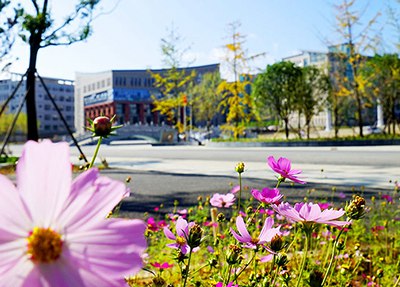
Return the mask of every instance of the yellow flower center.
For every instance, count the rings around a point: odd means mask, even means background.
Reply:
[[[251,240],[251,244],[252,243],[257,245],[259,241],[259,239],[257,238],[252,238]]]
[[[186,240],[185,238],[181,236],[177,236],[176,239],[177,244],[182,245],[186,244]]]
[[[61,235],[50,228],[43,228],[35,227],[30,233],[27,239],[28,243],[27,247],[28,247],[27,253],[29,254],[32,261],[36,263],[50,263],[56,260],[61,256],[63,243]]]

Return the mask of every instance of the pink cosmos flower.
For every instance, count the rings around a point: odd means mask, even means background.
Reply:
[[[345,211],[342,209],[338,210],[330,209],[326,209],[322,211],[318,204],[308,203],[296,203],[293,208],[288,202],[277,205],[272,205],[272,207],[276,212],[290,220],[297,222],[311,222],[331,225],[336,227],[350,224],[352,222],[346,221],[342,221],[334,220],[339,218],[345,214]]]
[[[260,262],[264,263],[269,262],[273,260],[274,254],[269,254],[260,258]]]
[[[253,189],[251,192],[254,198],[261,202],[268,204],[275,204],[279,202],[279,201],[283,196],[277,188],[270,189],[268,188],[263,188],[262,191],[256,190],[258,189]]]
[[[152,263],[150,263],[152,266],[156,268],[161,270],[168,269],[173,267],[173,264],[170,264],[167,262],[162,263],[156,262]]]
[[[234,203],[236,198],[235,198],[234,194],[230,193],[229,193],[225,195],[217,193],[215,193],[210,200],[210,204],[215,207],[226,208],[227,208],[231,207]]]
[[[330,203],[325,203],[327,202],[323,203],[318,203],[319,207],[320,205],[321,210],[323,210],[328,208],[333,205]]]
[[[229,282],[225,287],[239,287],[239,286],[238,284],[234,285],[233,286],[233,282]],[[223,282],[218,282],[215,287],[224,287],[224,286]]]
[[[23,286],[38,287],[57,286],[61,287],[74,286],[127,286],[124,277],[138,272],[142,266],[141,256],[146,248],[145,232],[146,226],[142,220],[106,219],[107,215],[120,201],[127,191],[124,183],[99,176],[97,169],[91,169],[79,175],[76,179],[72,180],[69,147],[66,143],[53,144],[49,140],[39,143],[31,141],[26,143],[17,166],[17,187],[5,177],[0,175],[0,252],[0,286],[9,287]]]
[[[286,158],[280,157],[276,162],[273,156],[269,156],[268,159],[268,165],[284,179],[288,179],[294,182],[302,184],[303,184],[307,183],[296,176],[302,172],[301,170],[297,170],[291,169],[291,161]]]
[[[230,193],[236,194],[237,193],[240,191],[240,185],[236,185],[238,186],[234,186],[231,190]],[[250,188],[247,186],[242,186],[242,191],[244,191]]]
[[[155,232],[157,232],[160,228],[164,228],[166,226],[166,222],[163,220],[157,222],[153,217],[149,217],[147,221],[147,228],[152,231]]]
[[[190,248],[187,242],[187,240],[189,233],[189,228],[193,226],[195,222],[190,222],[189,224],[186,220],[181,217],[179,217],[176,222],[175,228],[176,230],[176,237],[171,231],[171,230],[166,227],[164,227],[164,233],[167,238],[175,241],[175,243],[167,244],[168,247],[178,249],[183,253],[181,254],[187,254],[190,250]]]
[[[235,194],[238,192],[239,192],[240,188],[240,185],[238,185],[234,186],[231,190],[230,193]]]
[[[240,242],[245,244],[244,247],[249,248],[255,249],[258,245],[262,245],[268,242],[270,242],[275,235],[280,234],[280,227],[272,228],[274,222],[273,218],[269,217],[266,220],[260,233],[258,237],[252,237],[249,233],[242,217],[238,216],[236,219],[236,224],[239,234],[237,234],[231,227],[230,230],[233,236]]]
[[[386,194],[384,195],[382,195],[382,199],[385,199],[388,203],[392,203],[393,201],[393,199],[390,195]]]

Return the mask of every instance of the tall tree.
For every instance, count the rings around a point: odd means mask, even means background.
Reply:
[[[340,4],[335,6],[336,10],[336,16],[337,22],[336,29],[344,42],[342,45],[338,45],[337,50],[330,51],[337,54],[336,55],[335,61],[343,62],[346,67],[345,74],[340,75],[341,79],[335,82],[345,82],[346,84],[339,87],[333,87],[337,89],[337,93],[350,96],[354,99],[356,108],[356,115],[358,123],[360,137],[363,137],[363,115],[364,95],[360,89],[360,83],[359,70],[366,58],[361,56],[361,52],[372,47],[369,41],[370,37],[369,33],[372,26],[376,22],[376,18],[381,14],[376,14],[366,25],[362,25],[361,21],[362,13],[355,8],[356,4],[356,0],[345,0]],[[361,25],[364,27],[356,32],[356,27]]]
[[[298,88],[302,80],[302,75],[301,68],[296,66],[291,62],[287,62],[283,61],[272,65],[268,65],[265,71],[257,76],[253,86],[253,94],[259,104],[263,107],[268,109],[272,113],[276,113],[284,123],[286,139],[289,139],[289,118],[296,108],[296,97],[298,93]]]
[[[311,121],[314,115],[321,111],[322,107],[325,106],[326,96],[328,89],[328,78],[321,70],[316,67],[312,66],[308,66],[301,68],[302,76],[297,87],[297,95],[295,99],[299,113],[303,115],[305,120],[306,131],[307,138],[310,139],[310,129]]]
[[[218,88],[218,93],[222,94],[222,99],[220,103],[220,108],[226,115],[227,124],[224,128],[232,131],[235,140],[244,128],[244,124],[248,123],[252,119],[257,118],[256,111],[253,98],[249,89],[251,83],[251,79],[249,63],[252,60],[264,54],[249,56],[244,48],[245,40],[245,36],[238,32],[240,26],[240,22],[234,22],[229,24],[230,30],[230,41],[224,46],[226,51],[225,57],[224,61],[232,77],[232,81],[224,80],[221,82]]]
[[[38,140],[38,133],[36,112],[35,99],[35,77],[38,54],[39,50],[46,47],[53,46],[70,45],[73,43],[84,40],[90,35],[93,12],[100,0],[78,0],[74,10],[70,13],[58,24],[53,17],[50,7],[50,0],[37,1],[39,0],[30,0],[21,4],[16,1],[3,1],[0,3],[9,3],[6,8],[8,9],[8,13],[15,15],[15,20],[16,24],[8,28],[7,33],[11,33],[10,29],[16,29],[15,33],[18,33],[22,40],[30,46],[30,56],[26,82],[27,98],[26,102],[27,112],[27,135],[29,140]]]
[[[214,73],[210,73],[204,74],[202,78],[200,83],[192,86],[188,93],[191,94],[190,100],[189,104],[193,106],[196,121],[205,121],[207,130],[209,132],[211,127],[213,118],[216,116],[216,112],[220,101],[220,97],[217,92],[218,87],[221,81],[220,75],[218,71]]]
[[[379,101],[382,106],[383,111],[383,115],[385,119],[385,129],[388,134],[396,134],[396,122],[397,122],[395,110],[396,104],[400,103],[400,62],[399,55],[395,54],[386,54],[382,55],[375,55],[371,60],[370,58],[361,72],[361,75],[364,79],[364,84],[362,87],[366,92],[370,94]]]
[[[153,96],[154,110],[167,117],[167,120],[173,123],[177,127],[179,132],[184,132],[185,125],[182,121],[181,116],[182,107],[185,108],[185,101],[186,91],[190,83],[195,79],[196,75],[195,70],[189,72],[182,68],[181,67],[183,57],[188,48],[181,49],[180,46],[182,39],[175,29],[171,28],[166,38],[161,39],[161,49],[163,58],[163,62],[166,69],[165,73],[156,73],[149,70],[154,80],[154,86],[159,89],[161,93],[160,97]]]

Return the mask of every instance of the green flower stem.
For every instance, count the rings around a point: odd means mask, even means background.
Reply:
[[[251,222],[263,206],[265,209],[265,205],[264,203],[260,203],[256,210],[253,212],[252,216],[248,218],[247,223],[248,225]]]
[[[272,274],[275,266],[276,260],[276,254],[273,254],[273,260],[270,272],[269,273],[270,277]]]
[[[187,278],[189,277],[189,270],[191,261],[192,249],[193,248],[190,248],[188,260],[188,262],[186,266],[185,273],[185,277],[183,287],[185,287],[187,282]]]
[[[239,191],[238,206],[238,214],[239,214],[241,206],[241,201],[242,185],[242,180],[241,173],[237,174],[239,175]]]
[[[227,279],[225,283],[226,284],[228,284],[230,279],[230,277],[232,270],[232,266],[230,263],[228,270],[227,271],[228,273],[226,277]]]
[[[275,188],[278,188],[280,185],[285,179],[284,177],[280,176],[279,175],[277,183]]]
[[[394,285],[392,286],[394,287],[398,286],[400,282],[400,276],[399,276],[396,281]]]
[[[238,278],[243,272],[251,263],[254,259],[257,253],[257,251],[255,248],[254,253],[252,257],[246,264],[238,274],[235,274],[235,276],[233,280],[233,281],[237,281]]]
[[[307,259],[308,254],[309,246],[311,239],[311,230],[306,229],[305,232],[306,237],[305,238],[305,248],[301,264],[300,273],[299,271],[298,279],[296,285],[296,287],[300,286],[301,278],[302,280],[302,275],[304,271]]]
[[[332,250],[330,262],[328,266],[327,270],[324,276],[323,280],[321,284],[321,287],[325,284],[329,276],[331,268],[333,264],[335,257],[335,252],[337,244],[338,241],[340,237],[343,232],[344,229],[343,226],[338,235],[335,239],[332,248]]]
[[[280,267],[278,265],[273,275],[271,283],[270,287],[271,286],[275,286],[275,282],[277,275],[278,277]],[[272,267],[271,272],[272,272],[276,262],[276,256],[274,253],[273,259],[273,263],[271,269]]]
[[[208,263],[204,265],[199,268],[193,272],[192,271],[192,275],[198,272],[202,269],[210,265]]]
[[[96,159],[98,152],[100,148],[101,143],[103,138],[101,135],[98,140],[98,142],[96,147],[95,152],[93,156],[92,160],[89,166],[89,168],[92,168]]]

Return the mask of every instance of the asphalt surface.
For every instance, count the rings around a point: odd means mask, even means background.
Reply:
[[[217,192],[226,193],[230,191],[231,187],[238,184],[237,173],[233,170],[237,162],[244,161],[246,166],[243,175],[243,186],[259,189],[266,187],[272,188],[276,184],[275,175],[266,164],[266,158],[272,154],[276,159],[281,156],[289,158],[292,162],[292,168],[303,170],[302,176],[308,183],[304,185],[283,183],[280,188],[290,202],[299,201],[306,197],[312,200],[331,200],[333,195],[334,201],[350,199],[352,193],[364,193],[368,197],[392,192],[395,181],[400,179],[400,146],[354,147],[348,147],[258,148],[217,148],[193,146],[178,146],[156,147],[148,145],[102,145],[97,163],[100,164],[100,159],[104,157],[111,168],[100,171],[104,175],[124,182],[128,176],[132,180],[127,184],[133,195],[122,203],[121,216],[143,217],[145,212],[154,213],[154,207],[164,206],[158,213],[167,213],[171,211],[175,200],[179,200],[179,209],[187,208],[196,204],[198,196],[207,197]],[[79,164],[77,149],[71,146],[71,161]],[[93,154],[94,146],[84,146],[83,149],[89,160]],[[21,145],[10,146],[14,155],[19,155],[22,149]],[[246,197],[251,196],[248,189],[242,196]],[[345,199],[338,197],[342,193],[346,195]],[[332,193],[332,187],[336,187],[336,193]]]
[[[123,201],[121,208],[121,216],[125,217],[144,218],[146,214],[162,216],[173,211],[175,199],[179,202],[178,209],[186,209],[196,205],[199,196],[205,199],[215,193],[226,193],[230,191],[232,187],[238,184],[238,178],[229,176],[219,176],[191,174],[185,174],[169,173],[153,171],[138,171],[115,169],[107,169],[101,171],[102,175],[108,176],[116,180],[124,181],[130,176],[131,180],[127,185],[131,191],[131,196]],[[342,186],[326,184],[310,183],[303,185],[285,182],[280,185],[280,192],[285,194],[285,200],[292,202],[302,201],[306,197],[310,200],[315,202],[320,201],[326,201],[343,202],[351,199],[352,194],[362,194],[369,198],[373,195],[378,196],[390,192],[390,190],[365,187],[361,186]],[[243,173],[242,184],[245,187],[243,191],[243,198],[249,198],[251,189],[255,188],[260,190],[264,187],[272,188],[276,185],[276,181],[272,179],[248,178]],[[161,205],[164,207],[156,211],[154,210]],[[344,198],[340,197],[343,195],[347,196]]]

